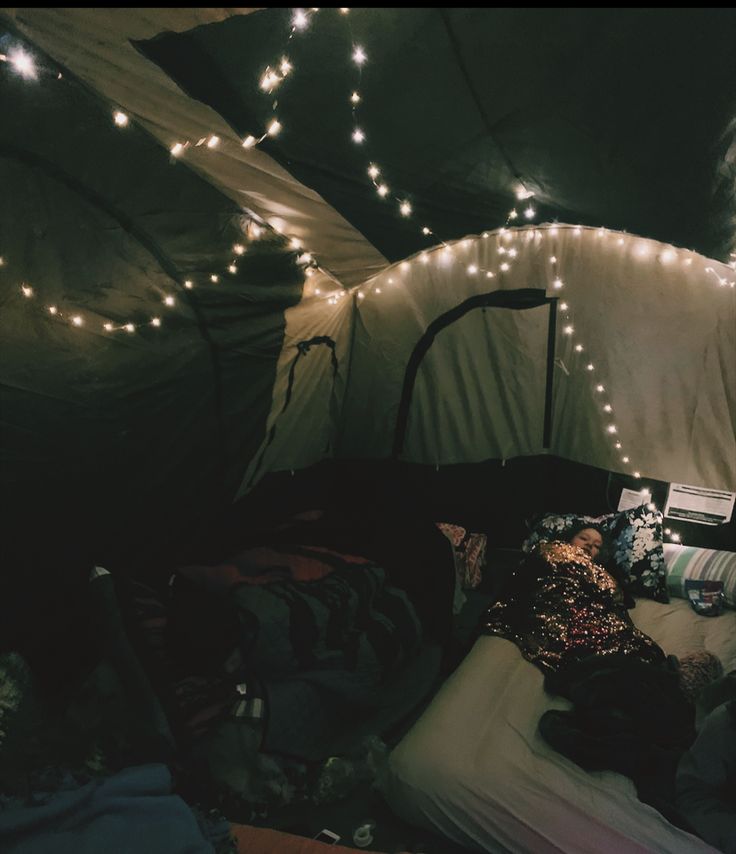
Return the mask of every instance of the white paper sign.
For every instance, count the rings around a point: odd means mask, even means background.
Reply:
[[[672,483],[669,488],[667,500],[664,512],[664,517],[708,525],[717,525],[727,523],[731,518],[736,498],[736,493],[726,491]]]
[[[630,509],[651,502],[651,492],[645,489],[637,491],[625,488],[623,488],[621,494],[617,510],[620,511]]]

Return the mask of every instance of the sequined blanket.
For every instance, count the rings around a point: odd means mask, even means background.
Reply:
[[[635,628],[624,605],[616,582],[603,568],[594,563],[586,553],[566,543],[550,543],[536,550],[521,562],[501,598],[488,609],[481,622],[481,633],[500,636],[515,642],[525,657],[547,673],[591,655],[626,654],[645,662],[657,664],[665,662],[665,655],[653,640]]]

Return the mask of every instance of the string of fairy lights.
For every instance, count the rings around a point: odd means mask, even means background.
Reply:
[[[634,242],[633,257],[644,259],[654,254],[661,265],[672,265],[679,262],[685,267],[691,267],[698,254],[687,250],[678,250],[671,246],[655,249],[652,242],[635,236],[606,229],[556,224],[552,223],[515,228],[504,227],[491,232],[483,232],[479,240],[496,237],[498,262],[494,267],[484,267],[476,262],[467,264],[464,271],[468,279],[479,279],[501,277],[511,271],[513,261],[520,257],[524,247],[516,248],[519,243],[539,243],[545,235],[553,239],[564,229],[577,238],[587,232],[595,239],[610,243],[623,249]],[[560,298],[565,292],[565,282],[559,269],[560,262],[553,248],[545,260],[549,265],[550,291],[559,295],[557,307],[562,319],[561,334],[571,339],[572,351],[581,357],[576,366],[590,376],[592,393],[601,412],[608,416],[604,429],[620,462],[625,466],[628,474],[639,481],[642,477],[641,472],[635,468],[629,453],[625,448],[614,419],[614,409],[608,398],[607,386],[597,378],[599,367],[588,355],[588,346],[579,334],[575,324],[570,297]],[[381,294],[384,283],[394,287],[400,280],[400,276],[409,272],[413,263],[446,265],[460,259],[462,249],[470,250],[479,238],[465,238],[448,243],[444,241],[431,249],[422,251],[412,258],[398,262],[374,278],[372,292]],[[656,511],[657,507],[651,500],[651,490],[645,486],[639,489],[649,510]],[[670,528],[665,528],[664,533],[672,543],[682,543],[681,534]],[[720,277],[719,284],[736,287],[736,281]],[[713,268],[703,268],[710,273]]]
[[[481,276],[489,280],[510,270],[520,251],[513,245],[503,245],[513,240],[514,230],[509,225],[519,218],[519,211],[514,206],[509,212],[500,233],[503,242],[498,243],[499,264],[497,270],[485,268],[478,264],[469,264],[466,269],[467,276]],[[351,57],[357,71],[357,84],[350,90],[349,99],[352,121],[351,139],[355,145],[362,146],[367,140],[365,125],[359,120],[359,110],[364,101],[361,85],[363,69],[369,59],[363,44],[353,43]],[[406,194],[392,193],[383,168],[373,159],[366,166],[366,173],[377,195],[382,199],[393,198],[402,217],[411,218],[415,212]],[[603,413],[608,417],[605,429],[622,464],[628,467],[633,463],[619,436],[619,430],[613,419],[613,405],[606,400],[606,388],[604,383],[596,381],[593,386],[595,396],[602,399],[600,406]],[[436,236],[433,230],[427,223],[421,226],[421,234],[438,242],[432,250],[420,252],[415,258],[420,264],[428,264],[433,256],[445,261],[452,250],[451,244]],[[533,221],[537,212],[531,200],[535,195],[520,181],[515,190],[517,201],[526,202],[521,215],[529,222]],[[569,300],[560,300],[557,306],[563,317],[562,333],[568,337],[576,334]],[[305,30],[317,8],[308,11],[297,9],[292,20],[291,35],[297,30]],[[553,291],[562,291],[564,283],[555,254],[549,256],[552,286]],[[670,247],[660,254],[660,261],[668,264],[677,256],[674,248]],[[596,364],[587,357],[584,361],[584,370],[591,375],[597,371]],[[581,354],[587,350],[586,344],[577,337],[573,347],[575,353]],[[668,528],[666,532],[673,542],[681,542],[681,536]],[[552,225],[545,229],[553,237],[557,234],[558,226]],[[641,478],[641,472],[634,467],[629,473],[637,480]],[[406,271],[410,265],[409,260],[399,263],[399,269]],[[609,232],[601,227],[596,233],[599,238],[605,237]],[[540,234],[539,230],[527,231],[527,240]],[[361,301],[367,295],[363,289],[357,289],[357,297]],[[382,291],[379,284],[373,286],[373,292],[380,296]],[[575,227],[573,233],[578,237],[582,232],[582,227]],[[618,238],[619,245],[624,245],[626,238],[622,234]],[[692,257],[685,258],[685,265],[692,265]],[[388,275],[388,283],[393,285],[394,279]],[[719,283],[726,286],[726,280],[721,277]],[[706,272],[715,273],[714,268],[706,268]],[[347,14],[349,9],[341,9],[340,13]],[[487,238],[490,233],[484,232],[482,237]],[[657,509],[650,502],[649,509]],[[459,242],[467,245],[467,239]]]
[[[106,333],[122,332],[131,334],[146,328],[159,329],[163,323],[162,315],[155,311],[146,319],[112,321],[58,301],[45,301],[41,299],[36,287],[27,281],[22,281],[19,288],[24,298],[37,304],[46,316],[65,322],[73,329],[100,329]],[[302,244],[299,238],[284,236],[279,230],[250,211],[249,216],[243,230],[243,241],[232,244],[229,261],[222,272],[212,272],[199,277],[211,285],[217,285],[238,272],[237,262],[247,251],[247,244],[259,239],[269,232],[287,240],[289,251],[299,252],[296,261],[303,270],[306,278],[311,277],[318,269],[331,279],[319,266],[310,252],[301,252]],[[38,63],[36,59],[22,47],[18,46],[6,53],[0,53],[0,63],[6,63],[19,75],[26,80],[38,80],[43,77],[53,77],[59,80],[64,79],[62,73]],[[217,150],[222,140],[216,134],[209,134],[195,141],[175,142],[170,148],[171,156],[176,158],[182,155],[190,146],[196,148],[203,146],[210,150]],[[118,129],[126,129],[131,123],[131,117],[119,107],[112,107],[112,122]],[[171,292],[161,294],[162,310],[177,308],[180,302],[172,288]],[[197,286],[197,276],[191,275],[180,279],[177,284],[189,292]],[[280,128],[278,121],[273,119],[259,142],[269,135],[275,135]],[[290,69],[285,59],[279,66],[284,77]],[[7,257],[0,257],[0,267],[9,268]],[[250,148],[249,137],[242,144]]]
[[[512,207],[498,233],[497,249],[498,263],[490,268],[471,263],[465,268],[468,278],[491,279],[510,272],[521,250],[517,243],[523,235],[527,242],[540,238],[544,232],[554,238],[560,225],[531,226],[537,214],[533,201],[535,195],[519,177],[514,192],[519,205]],[[234,243],[226,273],[236,275],[238,259],[246,253],[248,242],[260,239],[266,231],[278,234],[297,255],[297,261],[307,279],[319,272],[332,278],[298,237],[289,233],[289,227],[277,226],[248,211],[250,217],[244,230],[244,243]],[[259,73],[258,88],[270,98],[295,70],[286,50],[292,39],[308,30],[319,9],[294,9],[285,46],[276,59]],[[357,82],[348,88],[347,100],[351,111],[351,140],[354,145],[363,146],[370,136],[360,118],[364,98],[361,86],[364,67],[370,63],[366,46],[354,42],[351,35],[351,60],[357,73]],[[417,216],[407,193],[393,191],[383,167],[374,158],[365,165],[369,184],[381,199],[393,200],[402,218],[411,219]],[[427,264],[436,259],[447,264],[456,245],[470,246],[471,238],[448,242],[437,236],[429,224],[421,224],[420,229],[422,235],[434,241],[435,245],[394,266],[404,273],[414,263]],[[557,302],[562,318],[562,335],[574,337],[573,351],[585,355],[580,362],[581,369],[594,376],[598,367],[587,355],[589,349],[576,330],[570,301],[566,298]],[[231,143],[213,132],[197,139],[173,139],[168,149],[173,161],[184,157],[191,148],[219,152]],[[261,133],[250,133],[239,143],[245,150],[254,149],[266,140],[278,136],[284,128],[278,100],[273,99],[270,115]],[[25,79],[37,79],[42,71],[26,51],[19,47],[7,54],[0,53],[0,62],[7,62]],[[76,327],[83,327],[86,321],[83,312],[57,304],[44,304],[45,313]],[[134,323],[103,320],[103,331],[133,333],[144,326],[160,328],[162,317],[156,312],[147,321]],[[622,463],[637,480],[642,474],[635,468],[618,435],[618,428],[611,418],[605,428]],[[565,283],[556,254],[549,255],[551,290],[564,294]],[[612,417],[613,412],[604,383],[595,380],[592,388],[603,412]],[[124,129],[132,122],[130,116],[117,106],[112,107],[112,121],[117,128]],[[342,287],[323,295],[329,305],[334,305],[347,294]],[[722,276],[711,266],[704,271],[717,279],[720,286],[735,286],[736,282]],[[38,299],[34,286],[25,282],[20,285],[23,296],[30,300]],[[663,264],[672,261],[679,255],[673,246],[658,255]],[[169,310],[177,305],[176,297],[170,293],[162,296],[162,305]],[[210,273],[207,281],[216,286],[226,274]],[[595,230],[598,238],[608,238],[617,234],[602,228]],[[196,287],[193,276],[178,283],[188,290]],[[365,299],[366,291],[361,287],[353,289],[359,301]],[[622,247],[631,236],[620,233],[616,239]],[[679,534],[667,529],[671,541],[680,542]],[[370,293],[381,295],[381,286],[374,283]],[[732,253],[730,267],[736,271],[736,253]],[[582,235],[582,226],[573,226],[573,235]],[[522,229],[511,225],[518,220],[528,223]],[[335,12],[347,16],[351,9],[341,8]],[[323,297],[320,288],[314,288],[314,296]],[[483,232],[479,239],[487,239],[491,232]],[[693,260],[689,255],[683,263],[689,266]],[[388,275],[388,284],[394,284],[396,279]],[[53,71],[58,80],[63,78],[60,72]],[[649,251],[642,242],[640,252]],[[0,267],[6,263],[0,257]]]

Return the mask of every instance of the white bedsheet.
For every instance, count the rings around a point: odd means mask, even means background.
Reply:
[[[385,794],[392,807],[408,821],[440,833],[464,846],[477,851],[582,854],[616,854],[713,852],[711,847],[667,822],[657,811],[637,799],[634,785],[628,778],[613,772],[586,772],[547,745],[536,730],[539,719],[548,708],[570,709],[568,701],[544,693],[542,672],[525,660],[512,642],[496,637],[482,637],[435,697],[428,709],[392,753]],[[730,611],[716,618],[697,617],[684,599],[665,605],[642,599],[631,613],[637,625],[670,653],[680,656],[699,649],[709,649],[720,657],[726,671],[736,668],[736,612]]]

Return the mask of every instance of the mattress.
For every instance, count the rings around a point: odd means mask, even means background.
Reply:
[[[657,811],[637,799],[634,784],[616,772],[586,772],[547,745],[536,730],[539,719],[547,709],[570,709],[568,700],[550,697],[543,689],[543,673],[523,658],[515,644],[499,637],[482,637],[440,690],[426,711],[392,753],[384,793],[391,807],[408,822],[433,830],[474,851],[582,854],[608,852],[619,854],[713,852],[712,847],[667,822]],[[726,671],[736,668],[736,611],[728,611],[716,618],[698,617],[685,600],[673,600],[669,605],[641,599],[631,613],[637,626],[657,641],[666,652],[680,656],[705,648],[719,656]]]

